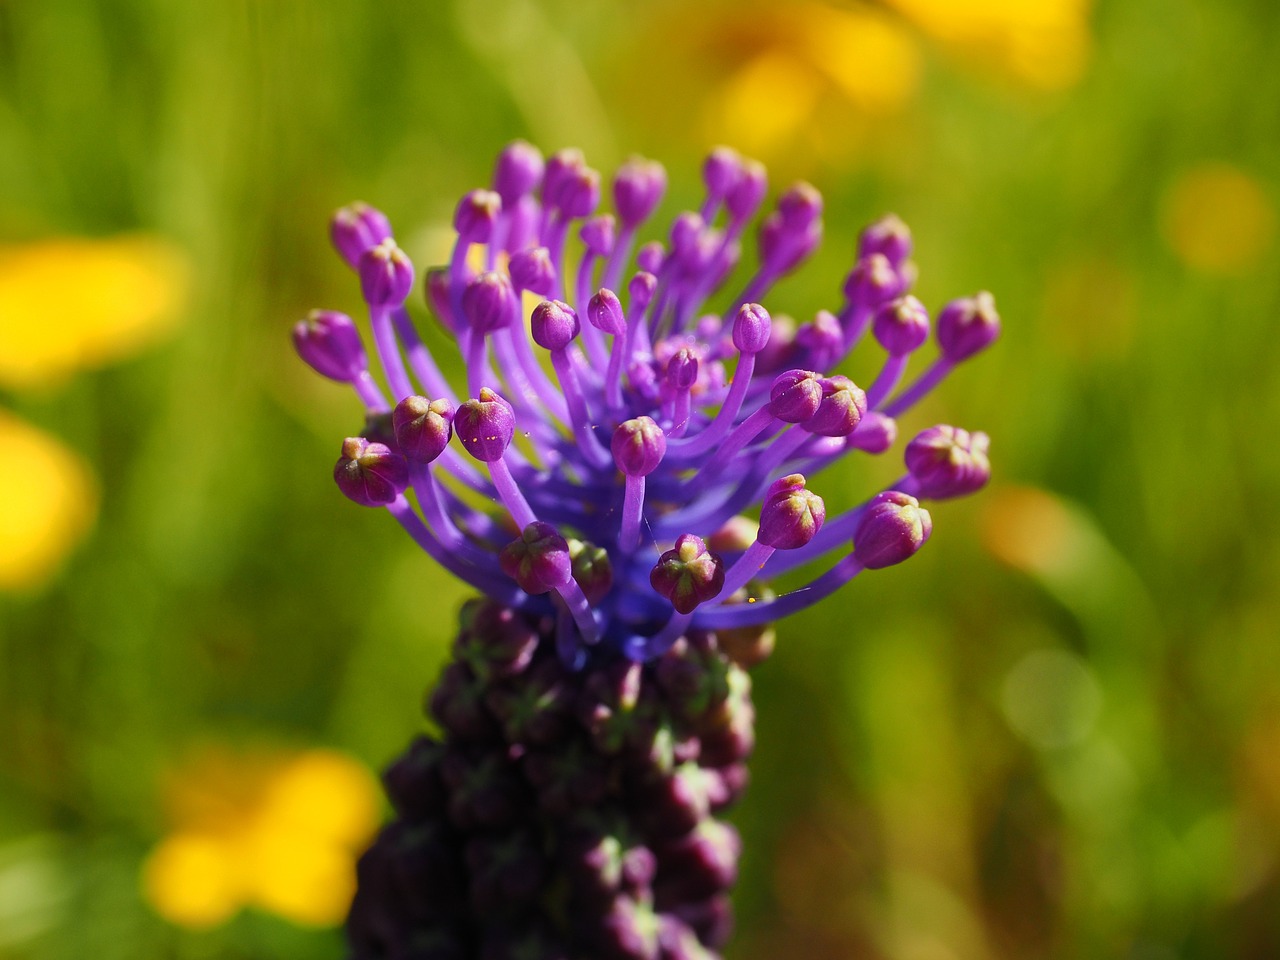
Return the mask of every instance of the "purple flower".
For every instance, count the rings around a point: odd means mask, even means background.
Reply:
[[[348,931],[356,960],[393,956],[666,959],[715,957],[732,924],[727,895],[738,869],[738,834],[714,818],[744,790],[755,728],[747,666],[769,655],[775,620],[822,600],[865,571],[897,564],[916,553],[932,533],[932,517],[920,503],[972,493],[989,481],[988,437],[946,425],[919,431],[905,449],[906,475],[849,509],[829,515],[821,493],[824,471],[849,454],[883,454],[895,445],[900,420],[963,361],[991,344],[1001,328],[990,294],[954,300],[931,317],[910,291],[916,275],[909,229],[890,214],[863,231],[850,272],[828,283],[834,301],[798,330],[771,296],[775,282],[802,265],[823,238],[823,199],[809,183],[786,187],[756,227],[754,269],[739,270],[739,259],[769,186],[763,166],[721,146],[703,164],[704,200],[659,232],[645,226],[666,193],[667,172],[653,161],[635,157],[606,180],[574,149],[545,158],[529,143],[515,142],[499,155],[490,187],[470,191],[455,208],[456,243],[449,264],[425,271],[425,301],[457,346],[465,378],[448,379],[427,348],[406,300],[417,275],[383,214],[360,203],[337,212],[330,227],[334,245],[356,275],[368,309],[372,351],[345,315],[319,311],[292,330],[299,356],[326,378],[351,385],[364,408],[366,428],[345,441],[333,475],[343,494],[365,506],[384,506],[427,554],[486,598],[465,606],[454,656],[428,702],[443,739],[420,739],[386,774],[397,817],[362,860]],[[879,350],[879,371],[864,389],[839,371],[854,348]],[[768,581],[798,567],[823,572],[779,596]],[[641,230],[667,238],[636,248]]]

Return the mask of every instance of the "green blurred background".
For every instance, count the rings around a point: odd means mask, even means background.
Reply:
[[[1280,491],[1280,353],[1275,201],[1280,180],[1280,6],[1262,0],[885,0],[884,4],[531,0],[365,4],[290,0],[0,0],[0,510],[0,958],[336,957],[350,858],[379,815],[370,777],[420,728],[420,697],[444,658],[463,590],[433,568],[383,515],[347,504],[328,478],[339,440],[357,420],[355,401],[292,357],[287,326],[314,305],[358,312],[356,285],[326,242],[328,212],[357,197],[387,210],[416,263],[441,259],[455,197],[486,181],[495,151],[519,135],[549,151],[576,144],[605,172],[634,151],[663,160],[672,178],[667,213],[697,199],[699,157],[724,141],[768,162],[774,187],[805,177],[827,198],[827,239],[818,256],[769,296],[768,307],[804,319],[835,302],[861,224],[890,209],[913,225],[925,302],[990,288],[1006,324],[999,346],[955,375],[903,428],[950,420],[992,434],[996,481],[975,499],[937,506],[933,543],[911,564],[869,577],[780,628],[776,655],[755,671],[760,723],[753,789],[735,817],[747,841],[733,958],[1131,958],[1280,957],[1280,531],[1273,499]],[[892,458],[844,465],[821,486],[831,505],[847,506],[896,473]]]

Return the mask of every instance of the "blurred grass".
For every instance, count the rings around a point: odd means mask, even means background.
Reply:
[[[892,11],[883,15],[924,64],[918,87],[898,110],[870,114],[839,85],[824,86],[761,147],[777,184],[804,175],[826,194],[828,242],[801,274],[782,283],[769,303],[803,318],[834,300],[860,223],[893,208],[914,227],[925,302],[989,287],[1006,321],[1000,346],[956,375],[908,426],[952,419],[992,434],[997,484],[973,501],[938,506],[933,544],[911,565],[874,576],[781,627],[776,657],[755,672],[761,721],[753,791],[738,817],[748,843],[735,957],[1247,958],[1280,955],[1280,656],[1277,652],[1280,454],[1265,438],[1280,417],[1279,282],[1274,234],[1233,264],[1186,256],[1177,231],[1214,230],[1214,203],[1178,228],[1179,185],[1211,163],[1244,173],[1273,224],[1280,178],[1280,74],[1272,64],[1280,12],[1267,2],[1114,0],[1088,14],[1093,53],[1075,85],[1047,91]],[[137,893],[141,860],[165,830],[158,780],[198,739],[335,746],[378,768],[417,728],[420,696],[444,654],[462,592],[379,518],[343,503],[326,476],[355,407],[290,356],[285,325],[316,304],[354,310],[357,296],[324,237],[327,212],[357,196],[385,208],[417,254],[508,138],[525,135],[549,150],[576,143],[604,170],[635,149],[665,161],[678,202],[696,197],[696,159],[725,129],[714,107],[756,56],[784,57],[794,78],[824,66],[759,24],[786,15],[767,5],[492,0],[407,4],[0,0],[0,237],[6,242],[144,232],[177,244],[192,264],[191,309],[167,344],[62,383],[2,392],[3,407],[71,447],[93,467],[102,494],[96,532],[42,588],[0,598],[0,958],[339,956],[338,937],[251,911],[214,932],[186,933],[156,918]],[[824,481],[831,503],[852,502],[893,466],[854,463]]]

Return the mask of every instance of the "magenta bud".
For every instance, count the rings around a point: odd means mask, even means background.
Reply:
[[[832,376],[821,380],[822,396],[818,411],[803,425],[814,435],[829,437],[847,437],[855,430],[867,410],[867,399],[865,393],[848,378],[841,375]]]
[[[907,559],[917,551],[929,537],[932,531],[930,512],[920,506],[914,497],[898,491],[886,491],[873,498],[862,517],[854,536],[854,557],[865,569],[878,569],[894,565]]]
[[[912,295],[905,295],[880,306],[873,317],[873,332],[878,342],[892,356],[902,356],[908,354],[922,346],[928,338],[930,327],[929,315],[922,303]]]
[[[666,171],[660,163],[634,156],[621,166],[615,175],[613,186],[614,205],[623,227],[634,227],[649,217],[661,200],[667,185]]]
[[[559,207],[565,216],[571,218],[580,218],[590,216],[599,204],[600,196],[600,174],[593,169],[584,166],[580,169],[572,172],[566,179],[559,193]]]
[[[530,320],[530,327],[532,338],[537,344],[550,351],[564,350],[579,332],[580,324],[577,314],[568,304],[557,300],[543,300],[533,309]]]
[[[371,306],[380,307],[397,307],[405,302],[414,285],[414,269],[408,258],[390,237],[368,250],[361,256],[358,266],[363,297]]]
[[[336,210],[330,221],[330,235],[333,245],[342,257],[353,269],[358,267],[360,259],[365,252],[392,236],[391,225],[383,213],[363,202],[357,202]]]
[[[764,198],[768,183],[766,169],[760,162],[750,159],[742,159],[738,178],[726,197],[726,206],[732,218],[739,221],[749,219],[758,209]]]
[[[919,496],[934,499],[943,499],[970,494],[982,488],[990,479],[990,466],[988,458],[989,438],[984,432],[973,432],[947,425],[939,425],[924,430],[907,445],[904,455],[906,466],[917,486]]]
[[[671,549],[662,554],[650,574],[650,584],[656,592],[671,602],[678,613],[690,614],[700,604],[715,598],[723,587],[725,571],[723,563],[718,555],[710,552],[702,539],[692,534],[682,534]]]
[[[367,367],[367,360],[359,334],[351,318],[339,312],[316,310],[294,325],[292,332],[293,343],[300,358],[321,375],[338,382],[350,382]]]
[[[686,211],[677,216],[672,223],[670,234],[672,255],[680,261],[695,257],[697,248],[705,226],[703,219],[698,213]]]
[[[455,211],[453,225],[463,242],[486,243],[491,239],[493,227],[502,209],[502,200],[499,194],[490,190],[479,189],[471,191],[462,197]]]
[[[610,557],[605,549],[588,542],[571,539],[568,542],[571,560],[573,578],[582,589],[589,603],[594,605],[600,603],[609,592],[613,583],[613,575]]]
[[[772,324],[771,316],[763,306],[755,303],[747,303],[740,308],[734,318],[732,332],[732,343],[741,353],[752,355],[759,353],[769,342]]]
[[[521,250],[511,256],[508,267],[513,286],[519,291],[527,290],[541,296],[547,296],[554,288],[557,274],[549,250],[541,245]]]
[[[453,332],[454,319],[452,313],[449,270],[445,267],[433,267],[424,272],[424,295],[426,303],[445,328]]]
[[[401,400],[392,412],[392,422],[398,447],[405,458],[418,463],[430,463],[439,457],[446,447],[452,435],[453,406],[446,398],[432,401],[420,396],[410,396]]]
[[[807,182],[800,181],[790,187],[778,198],[777,207],[783,222],[788,229],[800,233],[805,233],[820,219],[823,209],[823,199],[818,190]]]
[[[816,372],[799,369],[792,369],[778,375],[771,386],[768,408],[773,416],[788,423],[804,423],[816,414],[822,402],[824,393],[822,379]]]
[[[613,291],[603,288],[590,298],[587,307],[587,316],[590,323],[595,327],[605,333],[614,336],[622,336],[626,330],[626,321],[620,301]]]
[[[792,474],[776,481],[769,487],[762,504],[758,540],[765,545],[777,549],[794,549],[808,544],[821,528],[825,519],[825,504],[821,497],[806,489],[804,475]]]
[[[758,237],[761,262],[773,270],[783,272],[791,270],[811,254],[820,241],[822,233],[822,223],[818,219],[803,228],[787,221],[781,212],[774,212],[761,223]],[[801,219],[803,215],[796,212],[797,220]]]
[[[895,214],[887,214],[863,229],[859,237],[858,250],[860,258],[875,254],[882,254],[894,268],[900,267],[908,258],[912,251],[912,237],[909,227]]]
[[[837,318],[827,310],[819,310],[813,321],[800,327],[795,336],[795,343],[803,359],[814,368],[822,370],[828,369],[837,363],[845,353],[844,332]]]
[[[628,285],[631,312],[636,316],[640,316],[647,308],[656,290],[657,282],[656,276],[651,272],[642,269],[631,278]]]
[[[516,325],[520,318],[520,302],[507,275],[493,270],[481,274],[467,284],[461,299],[463,313],[469,325],[484,334]]]
[[[342,493],[355,502],[365,506],[382,506],[392,503],[409,483],[408,469],[404,458],[384,444],[366,441],[362,436],[344,439],[341,456],[334,467],[334,479]]]
[[[640,271],[656,274],[660,271],[666,257],[665,247],[658,241],[651,241],[641,246],[636,257],[636,263]]]
[[[505,203],[510,203],[528,194],[536,188],[542,180],[545,164],[541,153],[537,148],[522,140],[516,140],[506,146],[497,158],[493,178],[493,188]]]
[[[545,206],[556,207],[561,205],[561,196],[570,178],[585,167],[585,160],[581,151],[575,148],[566,148],[552,155],[545,163],[542,185],[542,199]]]
[[[468,400],[462,403],[455,414],[453,424],[455,432],[466,450],[479,460],[491,463],[501,458],[512,441],[515,427],[515,416],[511,405],[501,396],[488,388],[481,388],[478,398]]]
[[[616,464],[624,474],[634,477],[645,477],[656,468],[664,457],[667,447],[665,434],[655,421],[646,415],[622,422],[614,431],[611,443],[611,450]]]
[[[848,438],[849,446],[874,455],[884,453],[893,446],[897,437],[897,427],[895,419],[877,411],[869,411],[864,414],[853,432]]]
[[[843,292],[852,304],[865,308],[873,308],[904,293],[908,287],[904,278],[882,254],[873,253],[859,259],[845,280]]]
[[[548,523],[535,521],[524,528],[520,536],[505,547],[498,558],[503,572],[514,579],[523,591],[532,595],[545,593],[568,584],[572,577],[572,562],[567,541]]]
[[[614,216],[607,214],[603,214],[589,218],[583,223],[579,231],[579,237],[589,252],[598,257],[608,257],[613,251],[616,238],[616,228]]]
[[[697,351],[689,347],[681,347],[670,359],[667,366],[666,375],[668,383],[677,390],[690,390],[697,380],[699,366],[699,359]]]
[[[985,290],[970,298],[958,299],[947,304],[937,316],[937,337],[943,356],[951,362],[961,361],[983,350],[997,338],[1000,332],[1000,319],[996,311],[993,296]]]
[[[702,169],[702,177],[709,196],[718,200],[725,197],[741,177],[743,160],[739,153],[728,146],[720,146],[713,149],[704,161]]]

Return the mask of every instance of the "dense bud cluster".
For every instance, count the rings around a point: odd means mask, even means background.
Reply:
[[[648,665],[619,658],[590,671],[571,671],[557,657],[554,619],[528,617],[489,599],[467,603],[451,662],[428,704],[440,736],[420,738],[385,771],[384,781],[396,815],[361,861],[349,932],[355,960],[467,960],[712,960],[729,935],[733,919],[727,895],[736,877],[740,841],[734,828],[719,818],[746,786],[754,720],[748,675],[704,632],[693,631]]]
[[[765,168],[727,148],[714,149],[703,165],[704,201],[641,238],[668,185],[661,165],[639,158],[624,163],[607,186],[576,149],[546,157],[528,143],[514,143],[499,155],[491,185],[466,194],[455,209],[456,241],[450,263],[423,274],[424,301],[463,359],[464,385],[443,376],[407,308],[416,273],[383,214],[362,203],[340,210],[330,223],[333,244],[358,277],[374,347],[368,354],[350,316],[319,310],[293,328],[296,350],[320,375],[351,385],[365,408],[365,427],[344,441],[333,474],[341,492],[360,505],[385,508],[429,556],[489,599],[468,607],[456,653],[429,702],[442,738],[417,742],[386,774],[397,816],[362,862],[350,933],[358,957],[381,960],[704,959],[725,940],[739,843],[731,828],[711,818],[742,791],[753,723],[745,666],[762,661],[774,646],[773,620],[822,600],[863,572],[902,563],[930,539],[933,518],[921,502],[973,493],[990,478],[987,435],[941,424],[918,433],[905,447],[906,474],[850,509],[829,512],[820,491],[822,472],[848,454],[884,455],[897,442],[899,420],[959,365],[995,340],[1001,325],[989,293],[951,301],[934,318],[915,296],[912,234],[890,215],[866,227],[836,301],[802,325],[764,305],[775,282],[804,263],[823,238],[823,199],[809,183],[790,185],[763,214],[768,182]],[[882,350],[878,373],[865,389],[838,371],[848,354],[868,341]],[[780,594],[767,581],[817,561],[826,571]],[[755,268],[740,267],[757,216]],[[933,358],[901,384],[933,338]],[[612,196],[614,213],[599,212],[602,196]]]

